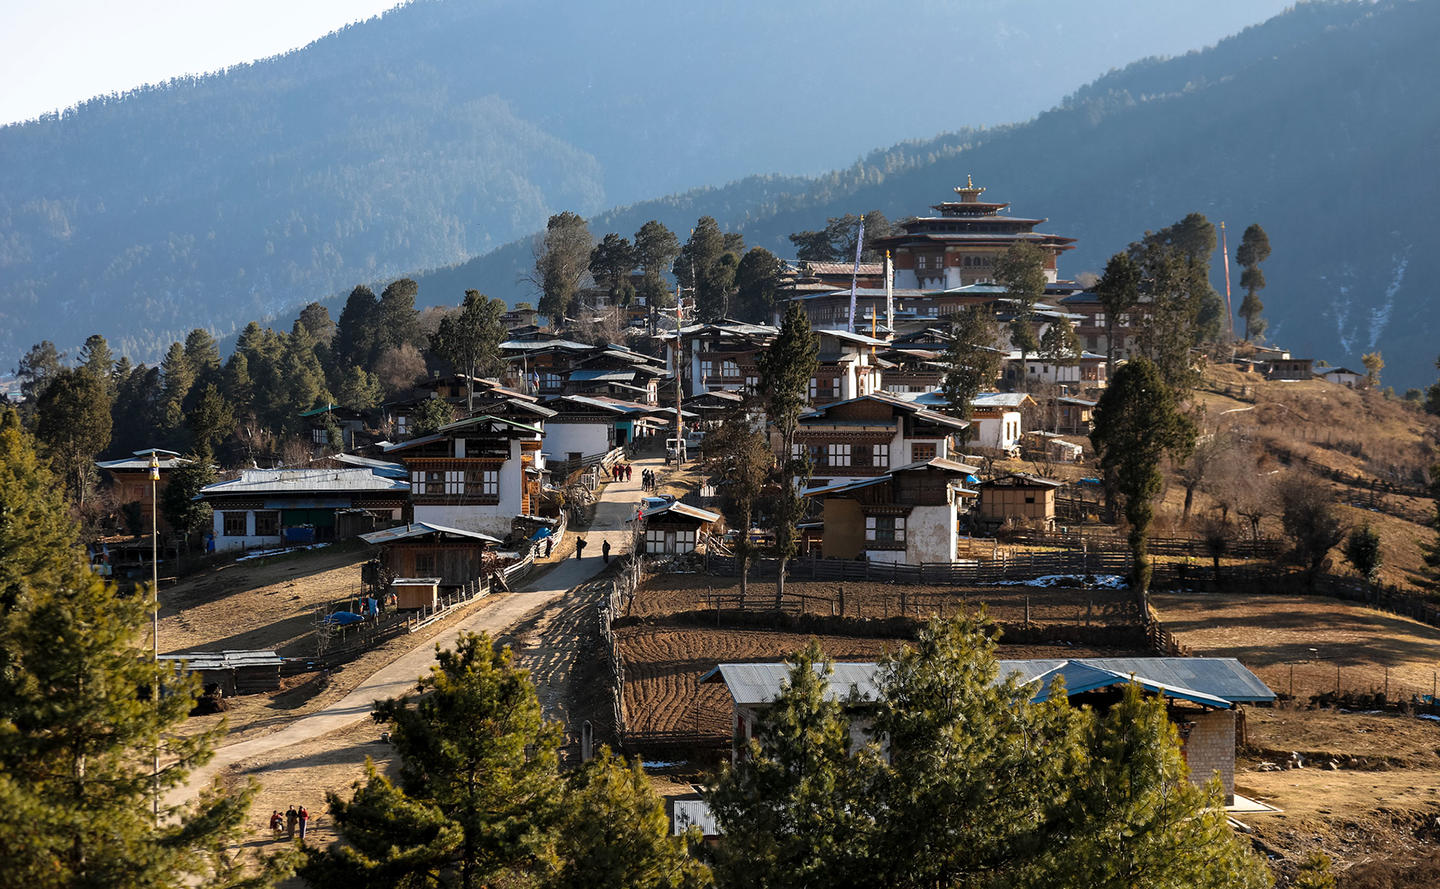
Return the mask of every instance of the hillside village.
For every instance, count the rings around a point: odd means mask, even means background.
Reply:
[[[159,578],[158,651],[201,675],[208,691],[190,720],[195,730],[226,724],[218,759],[204,774],[259,779],[258,813],[305,796],[312,811],[362,777],[365,758],[397,767],[359,703],[413,686],[435,644],[479,628],[510,643],[561,730],[566,761],[589,761],[602,744],[642,758],[678,835],[691,826],[724,844],[701,790],[716,766],[743,758],[789,679],[785,662],[813,640],[835,665],[826,690],[862,737],[880,688],[879,666],[933,619],[984,613],[998,631],[997,663],[1043,700],[1058,677],[1073,703],[1108,712],[1132,685],[1163,704],[1197,785],[1217,776],[1229,823],[1287,882],[1315,850],[1334,858],[1344,886],[1432,885],[1440,781],[1435,671],[1440,663],[1435,487],[1437,420],[1422,395],[1386,392],[1379,352],[1356,371],[1264,342],[1262,229],[1224,232],[1197,213],[1118,249],[1102,276],[1064,277],[1069,238],[993,199],[971,179],[896,225],[871,212],[791,236],[799,256],[782,259],[702,220],[684,245],[661,226],[595,238],[574,213],[554,216],[536,269],[539,304],[509,307],[472,290],[455,309],[416,311],[413,281],[354,291],[336,322],[317,304],[279,333],[251,324],[229,358],[199,329],[153,369],[114,357],[98,334],[72,363],[43,343],[21,362],[17,408],[68,489],[92,569],[132,590]],[[1151,463],[1162,473],[1140,536],[1114,432],[1091,436],[1124,406],[1114,395],[1144,365],[1171,391],[1190,438]],[[1209,287],[1217,248],[1246,275],[1233,295]],[[304,755],[310,765],[287,764],[275,733]],[[321,843],[340,836],[322,815],[313,830]]]

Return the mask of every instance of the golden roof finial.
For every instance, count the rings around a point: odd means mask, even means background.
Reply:
[[[984,187],[975,185],[971,174],[967,173],[967,178],[966,185],[957,187],[953,190],[967,201],[974,201],[986,190]]]

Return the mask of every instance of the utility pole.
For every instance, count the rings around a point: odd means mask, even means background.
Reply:
[[[152,499],[151,508],[152,529],[152,705],[158,716],[159,702],[158,639],[158,497],[159,464],[157,451],[151,449],[148,465]],[[159,740],[157,719],[153,749],[152,778],[152,795],[153,817],[159,822]]]
[[[676,302],[676,357],[675,364],[676,386],[676,442],[675,449],[677,471],[683,462],[685,445],[683,434],[683,410],[682,366],[684,358],[683,337],[681,330],[683,323],[683,289],[677,281]],[[692,294],[694,291],[694,267],[692,259]]]

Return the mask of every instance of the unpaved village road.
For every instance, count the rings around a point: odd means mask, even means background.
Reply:
[[[166,804],[179,805],[199,794],[200,790],[224,770],[341,729],[368,718],[376,701],[412,692],[418,678],[435,663],[435,646],[450,647],[461,632],[487,632],[493,637],[501,635],[531,614],[556,602],[570,590],[588,580],[604,567],[601,552],[603,542],[610,542],[613,558],[628,553],[636,507],[641,493],[640,472],[642,467],[657,468],[658,460],[636,461],[631,480],[606,484],[589,530],[581,533],[587,544],[585,557],[561,562],[534,582],[456,624],[375,672],[345,697],[313,713],[298,718],[280,730],[219,748],[211,761],[193,773],[188,783],[167,795]]]

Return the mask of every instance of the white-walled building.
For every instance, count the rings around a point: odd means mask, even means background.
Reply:
[[[239,550],[280,546],[287,542],[287,529],[311,529],[309,534],[290,533],[291,542],[335,540],[336,512],[361,509],[383,522],[401,521],[409,485],[403,478],[369,469],[298,469],[244,470],[238,478],[207,485],[199,494],[213,509],[212,537],[216,551]]]
[[[823,534],[822,553],[824,557],[910,564],[952,562],[956,560],[960,522],[977,493],[971,486],[978,468],[939,457],[901,467],[878,477],[838,483],[807,491],[805,496],[820,499],[823,504]]]
[[[860,397],[823,406],[801,416],[795,439],[796,454],[807,453],[812,464],[812,487],[883,476],[896,466],[949,457],[954,453],[954,435],[968,428],[967,422],[927,408],[916,402],[885,392],[875,392]]]

